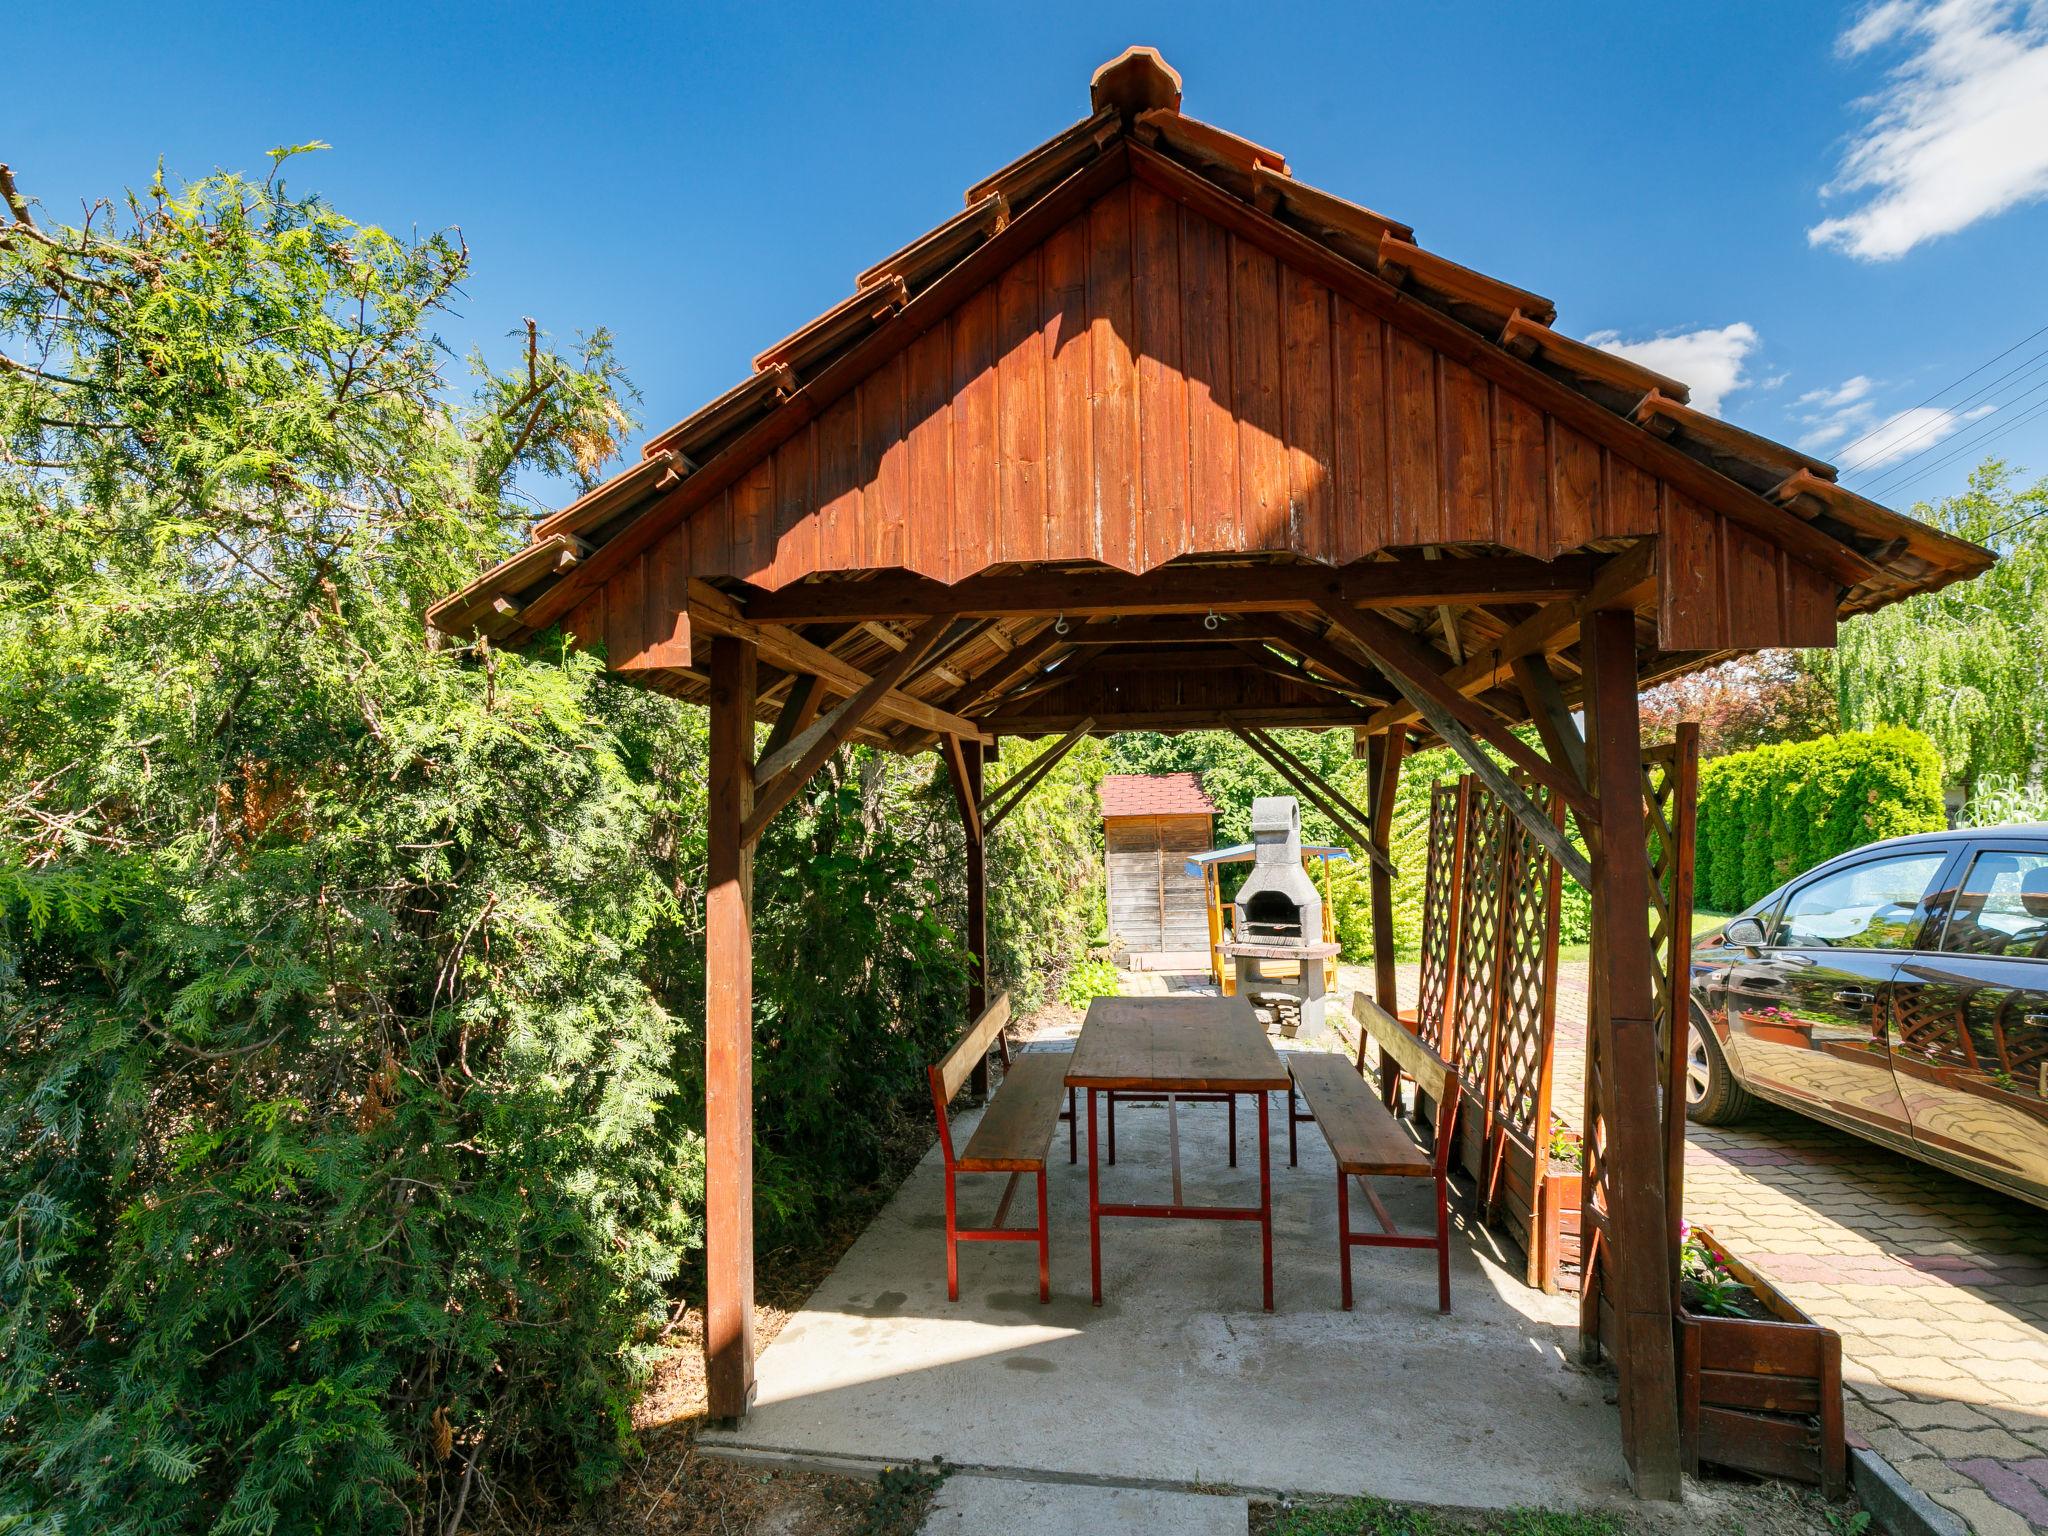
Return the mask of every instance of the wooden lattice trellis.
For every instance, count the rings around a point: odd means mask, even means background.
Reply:
[[[1677,1254],[1683,1211],[1683,1165],[1685,1114],[1685,1061],[1698,759],[1698,726],[1688,722],[1679,725],[1674,742],[1642,750],[1651,901],[1651,946],[1657,1056],[1661,1091],[1660,1122],[1663,1135],[1665,1204],[1670,1223],[1670,1275],[1675,1307],[1680,1273]],[[1604,1080],[1596,1030],[1589,1034],[1585,1083],[1584,1182],[1589,1230],[1581,1318],[1581,1341],[1589,1354],[1595,1353],[1601,1332],[1601,1303],[1598,1266],[1604,1214],[1609,1207]],[[1597,966],[1591,1004],[1596,1013],[1601,1004]]]
[[[1477,779],[1467,776],[1433,790],[1429,879],[1425,891],[1424,986],[1416,1026],[1459,1067],[1469,1090],[1459,1135],[1461,1160],[1481,1186],[1482,1205],[1491,1218],[1504,1212],[1530,1255],[1529,1283],[1553,1287],[1560,1277],[1559,1221],[1544,1221],[1554,1043],[1556,963],[1561,870],[1544,846]],[[1538,808],[1555,816],[1553,796],[1525,784]]]
[[[1422,919],[1419,997],[1414,1021],[1418,1035],[1441,1055],[1443,1051],[1445,1020],[1454,1004],[1459,903],[1470,790],[1467,776],[1432,787]]]

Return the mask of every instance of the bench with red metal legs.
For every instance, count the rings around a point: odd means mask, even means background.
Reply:
[[[1352,1248],[1362,1246],[1434,1249],[1437,1256],[1440,1311],[1449,1312],[1449,1251],[1448,1160],[1454,1136],[1439,1134],[1433,1152],[1419,1145],[1382,1101],[1379,1090],[1365,1078],[1365,1039],[1371,1037],[1383,1057],[1413,1079],[1438,1104],[1438,1126],[1455,1126],[1460,1082],[1456,1070],[1372,1000],[1356,992],[1348,998],[1351,1013],[1362,1029],[1356,1062],[1328,1053],[1301,1051],[1286,1053],[1292,1081],[1289,1092],[1290,1165],[1295,1162],[1297,1123],[1314,1123],[1320,1128],[1336,1162],[1342,1307],[1353,1308]],[[1382,1177],[1428,1178],[1434,1182],[1436,1230],[1433,1235],[1402,1233],[1367,1180]],[[1350,1184],[1356,1178],[1381,1230],[1353,1231],[1350,1219]],[[1311,1115],[1297,1113],[1297,1095],[1307,1101]]]
[[[1070,1122],[1070,1162],[1075,1159],[1074,1096],[1064,1083],[1071,1052],[1027,1052],[1012,1058],[1002,1032],[1011,1014],[1006,993],[982,1014],[943,1060],[927,1068],[944,1165],[948,1299],[959,1300],[958,1243],[965,1241],[1035,1241],[1038,1247],[1040,1300],[1050,1300],[1047,1152],[1060,1119]],[[955,1153],[947,1106],[992,1046],[999,1049],[1006,1071],[966,1146]],[[990,1227],[967,1228],[958,1224],[956,1176],[998,1172],[1009,1176]],[[1010,1227],[1005,1222],[1018,1182],[1029,1173],[1037,1179],[1037,1217],[1035,1227]]]

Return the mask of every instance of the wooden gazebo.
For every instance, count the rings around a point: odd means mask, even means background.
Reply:
[[[969,190],[961,213],[860,274],[852,297],[759,354],[746,381],[650,442],[642,462],[537,526],[531,545],[431,610],[437,629],[514,645],[558,625],[626,678],[710,706],[707,1056],[707,1347],[712,1412],[744,1414],[753,1375],[750,851],[764,826],[844,742],[943,753],[967,828],[968,948],[984,954],[984,833],[1038,779],[1037,766],[985,802],[982,765],[999,738],[1218,727],[1352,727],[1371,763],[1367,835],[1383,849],[1403,755],[1427,739],[1451,745],[1595,897],[1588,1141],[1626,1454],[1641,1494],[1675,1496],[1679,1463],[1673,1348],[1673,1222],[1663,1182],[1660,1028],[1644,919],[1650,879],[1637,689],[1750,647],[1832,645],[1838,619],[1984,570],[1990,555],[1841,489],[1830,466],[1689,407],[1684,385],[1554,331],[1549,301],[1421,249],[1410,227],[1293,179],[1281,154],[1180,114],[1181,80],[1151,49],[1132,49],[1095,73],[1090,115]],[[1371,877],[1380,1002],[1394,1007],[1389,877],[1382,858]],[[1584,858],[1518,786],[1554,790],[1592,851]],[[1546,751],[1531,752],[1507,728],[1533,720]]]

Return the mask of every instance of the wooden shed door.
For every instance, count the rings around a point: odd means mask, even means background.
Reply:
[[[1105,821],[1109,915],[1112,934],[1133,952],[1206,951],[1209,944],[1203,880],[1184,871],[1187,857],[1210,846],[1210,817],[1192,816],[1118,817]]]

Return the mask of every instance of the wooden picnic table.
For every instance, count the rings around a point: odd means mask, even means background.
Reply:
[[[1224,997],[1098,998],[1091,1003],[1065,1077],[1069,1087],[1087,1089],[1089,1202],[1092,1294],[1095,1305],[1102,1302],[1100,1223],[1102,1217],[1257,1221],[1262,1229],[1263,1307],[1273,1310],[1271,1188],[1267,1093],[1287,1090],[1291,1078],[1244,996]],[[1252,1093],[1257,1098],[1260,1196],[1257,1206],[1190,1205],[1182,1200],[1174,1094]],[[1158,1094],[1167,1101],[1174,1198],[1167,1204],[1103,1203],[1100,1198],[1097,1141],[1097,1094],[1110,1090]]]

